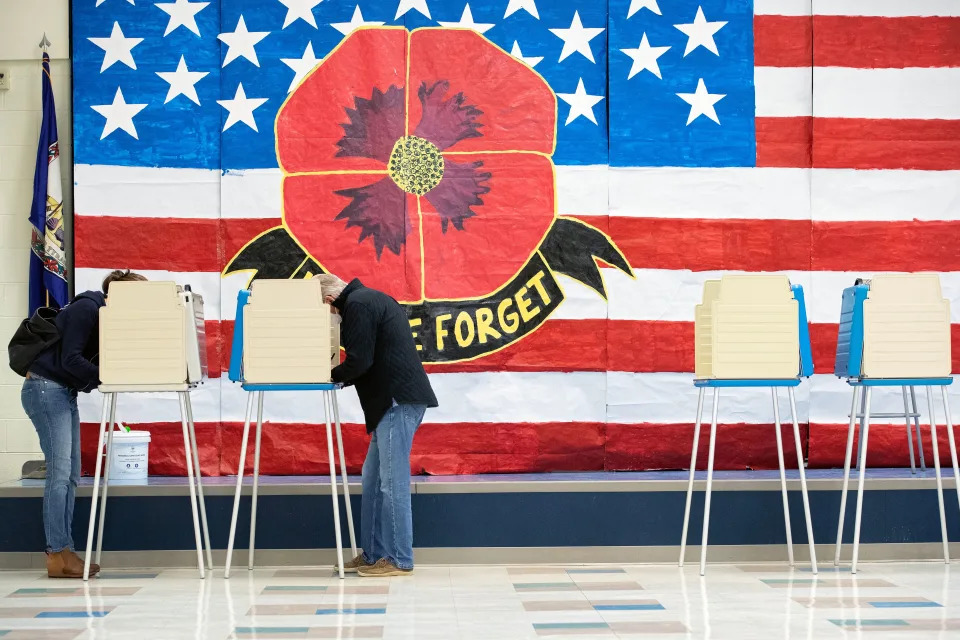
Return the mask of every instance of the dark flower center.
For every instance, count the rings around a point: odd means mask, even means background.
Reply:
[[[440,150],[437,146],[425,139],[415,136],[404,136],[397,141],[388,160],[388,173],[399,188],[406,192],[421,196],[430,191],[438,185],[443,177],[444,171],[444,161]]]

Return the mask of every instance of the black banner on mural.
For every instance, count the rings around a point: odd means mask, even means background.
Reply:
[[[563,294],[552,272],[562,273],[583,283],[605,296],[605,290],[597,259],[633,275],[628,263],[605,235],[587,224],[574,219],[558,218],[538,250],[513,279],[487,298],[454,301],[431,301],[405,305],[410,321],[412,332],[424,363],[442,363],[474,359],[505,347],[537,329],[563,301]],[[283,227],[277,227],[250,241],[227,265],[223,275],[245,271],[254,273],[251,279],[298,278],[323,273],[323,269],[299,245]],[[338,274],[349,279],[352,274]]]
[[[424,362],[433,363],[452,362],[472,359],[500,349],[530,333],[542,324],[563,300],[563,295],[549,268],[539,254],[535,254],[510,282],[487,298],[458,301],[430,301],[406,307],[414,337]]]
[[[558,218],[542,243],[539,250],[552,270],[566,275],[591,287],[602,296],[607,297],[601,274],[596,259],[599,259],[631,276],[632,270],[625,258],[606,235],[582,221],[568,218]]]

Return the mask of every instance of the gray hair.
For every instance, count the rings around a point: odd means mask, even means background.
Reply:
[[[319,274],[312,277],[320,280],[323,299],[331,295],[336,300],[348,284],[335,275],[331,274]]]

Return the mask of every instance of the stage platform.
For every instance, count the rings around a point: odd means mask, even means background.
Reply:
[[[416,557],[419,564],[484,564],[677,562],[687,479],[686,471],[657,472],[583,473],[415,477],[412,486]],[[191,566],[196,560],[186,478],[153,476],[148,482],[111,482],[103,564],[116,567],[156,567]],[[909,469],[868,469],[860,558],[866,560],[942,559],[934,470],[912,475]],[[261,477],[257,539],[259,566],[330,566],[335,555],[328,477]],[[710,558],[714,562],[786,561],[786,553],[779,476],[777,471],[723,471],[715,473]],[[41,513],[43,481],[23,480],[0,485],[0,568],[42,567],[43,531]],[[843,470],[808,470],[813,526],[821,562],[832,562]],[[206,504],[217,566],[223,565],[236,477],[204,477]],[[951,469],[943,469],[948,529],[953,557],[960,557],[960,513]],[[806,558],[806,535],[796,470],[788,472],[793,534],[798,561]],[[85,547],[92,481],[84,477],[79,488],[74,527],[76,545]],[[689,559],[698,558],[704,483],[697,483],[690,527]],[[241,502],[235,563],[245,567],[250,504],[249,487]],[[358,523],[360,516],[360,478],[351,478],[352,503]],[[855,500],[848,500],[845,541],[852,536]]]

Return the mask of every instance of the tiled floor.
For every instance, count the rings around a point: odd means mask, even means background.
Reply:
[[[48,580],[35,572],[0,572],[0,640],[184,639],[311,638],[398,638],[422,640],[503,640],[558,637],[595,638],[715,638],[719,639],[824,638],[960,638],[960,570],[933,562],[908,564],[862,564],[858,576],[826,565],[816,578],[804,567],[791,572],[785,565],[711,565],[704,580],[696,568],[661,565],[552,567],[420,567],[413,577],[388,579],[349,578],[341,583],[328,570],[266,569],[238,572],[227,582],[220,572],[202,582],[191,569],[155,572],[106,572],[88,584]]]

